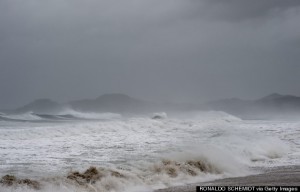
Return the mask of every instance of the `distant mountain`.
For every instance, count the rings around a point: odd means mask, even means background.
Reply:
[[[73,101],[68,104],[75,110],[83,111],[100,112],[117,112],[115,113],[130,112],[145,111],[147,107],[151,105],[149,102],[144,101],[133,98],[123,94],[106,94],[94,99]]]
[[[106,94],[94,99],[89,99],[73,101],[66,104],[60,104],[49,99],[38,99],[24,106],[12,111],[14,113],[20,113],[31,112],[41,114],[55,114],[62,111],[68,107],[77,111],[86,112],[106,112],[126,114],[137,114],[150,113],[162,111],[169,113],[170,112],[181,112],[200,110],[204,111],[209,110],[215,110],[222,111],[246,119],[265,119],[278,118],[293,117],[300,118],[300,97],[289,95],[282,95],[275,93],[256,100],[244,100],[235,98],[220,100],[207,103],[200,105],[192,104],[158,103],[154,103],[133,98],[127,95],[121,94]]]
[[[105,94],[100,96],[95,99],[86,99],[82,100],[72,101],[66,104],[60,104],[56,102],[49,99],[39,99],[32,102],[24,106],[11,111],[10,113],[22,113],[31,112],[39,114],[55,114],[60,112],[67,108],[83,112],[94,112],[98,113],[105,112],[117,113],[126,114],[137,114],[150,113],[162,111],[167,111],[165,112],[174,111],[179,111],[186,110],[190,109],[192,105],[183,104],[161,103],[157,103],[136,99],[124,94]]]
[[[216,110],[220,110],[244,118],[259,118],[263,119],[283,117],[292,116],[300,116],[300,97],[288,95],[282,95],[274,93],[267,96],[257,100],[250,100],[232,99],[228,99],[216,101],[205,104],[205,109]]]
[[[271,94],[260,99],[260,100],[264,101],[263,100],[267,101],[270,100],[274,100],[279,99],[286,96],[282,95],[281,95],[277,93],[272,93],[274,94]]]
[[[60,104],[56,102],[49,99],[38,99],[22,107],[18,108],[13,111],[16,113],[20,113],[31,112],[41,114],[49,114],[56,113],[62,110],[63,108],[64,107]]]
[[[257,101],[256,104],[271,111],[275,111],[287,113],[290,112],[299,112],[300,110],[300,97],[289,95],[282,95],[276,94],[278,95],[273,94],[272,95],[265,97]]]
[[[69,104],[74,110],[83,111],[90,112],[88,111],[95,112],[101,112],[124,113],[139,113],[137,114],[146,113],[151,113],[161,111],[167,112],[174,111],[184,111],[192,109],[196,109],[194,105],[189,104],[185,104],[163,103],[157,103],[136,99],[124,94],[106,94],[94,99],[90,99],[75,101],[70,102]]]

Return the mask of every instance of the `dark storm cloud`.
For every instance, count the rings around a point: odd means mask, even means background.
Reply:
[[[300,25],[299,0],[284,0],[220,1],[213,0],[205,1],[164,1],[156,0],[104,1],[54,0],[50,1],[28,0],[2,0],[0,4],[0,108],[15,107],[36,98],[46,97],[60,101],[64,101],[87,97],[92,98],[105,93],[118,92],[149,100],[202,101],[226,97],[235,97],[254,98],[273,92],[300,94],[298,83],[300,79],[299,51]]]

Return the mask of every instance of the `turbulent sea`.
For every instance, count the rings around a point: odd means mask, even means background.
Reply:
[[[243,120],[222,112],[193,112],[182,115],[174,114],[158,114],[154,120],[151,115],[124,117],[120,115],[108,113],[102,114],[80,113],[72,110],[64,114],[54,115],[42,115],[30,113],[15,115],[0,114],[0,177],[7,175],[12,175],[19,179],[30,179],[36,181],[40,184],[38,191],[77,192],[81,191],[114,192],[140,192],[197,182],[213,180],[220,178],[243,176],[258,173],[266,169],[279,166],[300,165],[300,121],[275,120],[271,121],[253,120]],[[27,192],[36,190],[29,185],[17,183],[7,185],[2,182],[0,192],[13,192],[18,191]],[[96,167],[97,174],[87,179],[83,177],[85,171],[91,167]]]

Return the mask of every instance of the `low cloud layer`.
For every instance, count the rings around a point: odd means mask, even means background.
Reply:
[[[82,98],[93,98],[105,93],[124,93],[136,97],[156,101],[199,102],[228,97],[238,97],[250,99],[260,97],[273,92],[300,95],[299,85],[300,79],[300,4],[298,0],[256,0],[250,1],[232,0],[188,1],[131,0],[127,1],[65,0],[42,1],[34,0],[2,0],[0,4],[0,108],[9,108],[21,105],[36,98],[50,98],[62,102]]]

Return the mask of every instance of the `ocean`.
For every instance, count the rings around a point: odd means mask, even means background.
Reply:
[[[158,189],[223,178],[244,176],[259,173],[270,168],[282,166],[300,165],[300,120],[244,120],[226,113],[216,111],[204,112],[198,111],[181,114],[169,114],[161,113],[153,115],[131,115],[123,116],[119,114],[107,113],[82,113],[69,110],[63,114],[51,115],[45,115],[29,113],[14,115],[0,114],[0,177],[10,175],[15,177],[17,181],[10,184],[5,183],[3,177],[0,186],[0,192],[21,192],[37,191],[35,187],[20,180],[29,179],[39,184],[38,190],[48,192],[52,191],[63,192],[88,192],[92,191],[103,192],[149,192]],[[87,177],[87,173],[92,170],[94,174]]]

